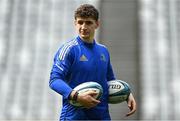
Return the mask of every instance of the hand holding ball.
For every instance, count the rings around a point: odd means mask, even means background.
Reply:
[[[94,99],[99,100],[101,97],[103,93],[103,89],[101,85],[96,82],[87,82],[83,83],[75,87],[73,90],[77,91],[78,94],[81,95],[85,94],[86,95],[88,94],[92,96]],[[83,107],[82,103],[78,102],[79,101],[70,100],[70,104],[71,104],[77,107]],[[88,104],[88,99],[87,102]],[[89,96],[88,98],[90,98]]]

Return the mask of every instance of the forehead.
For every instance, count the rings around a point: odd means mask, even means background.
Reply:
[[[93,20],[95,19],[88,17],[90,18],[86,18],[78,17],[77,16],[76,21],[94,21],[95,22],[97,20]]]

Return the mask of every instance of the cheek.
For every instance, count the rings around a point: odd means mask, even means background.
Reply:
[[[91,31],[95,31],[96,27],[95,28],[94,26],[90,28]]]
[[[75,27],[76,31],[80,31],[81,29],[81,27],[76,25]]]

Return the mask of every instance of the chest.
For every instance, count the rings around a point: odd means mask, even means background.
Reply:
[[[80,47],[77,52],[76,54],[76,58],[74,64],[74,68],[75,66],[76,71],[83,71],[85,73],[97,73],[102,72],[107,70],[108,59],[107,55],[108,54],[103,51],[103,50],[93,47],[95,48]]]

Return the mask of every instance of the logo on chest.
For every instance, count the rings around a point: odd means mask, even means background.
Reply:
[[[88,61],[87,57],[83,54],[80,58],[80,61]]]
[[[104,54],[102,53],[100,56],[100,60],[106,62],[106,58]]]
[[[79,60],[82,61],[88,61],[87,57],[83,54],[80,58]],[[101,54],[100,56],[100,60],[106,62],[106,58],[104,54]]]

